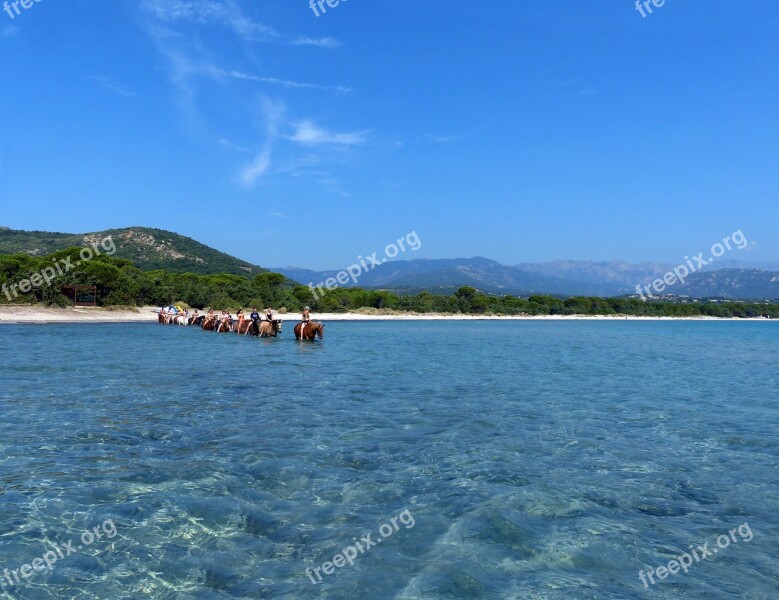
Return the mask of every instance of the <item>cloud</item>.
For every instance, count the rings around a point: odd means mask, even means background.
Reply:
[[[141,0],[141,25],[163,58],[183,121],[193,133],[234,152],[237,161],[233,179],[234,184],[248,188],[270,178],[305,177],[324,186],[335,186],[335,181],[324,166],[348,160],[352,153],[341,152],[317,153],[323,146],[337,151],[355,148],[368,142],[370,131],[333,131],[317,124],[304,113],[293,120],[286,117],[286,105],[261,97],[258,140],[236,139],[236,132],[222,129],[213,132],[212,127],[225,127],[241,119],[246,108],[246,95],[274,88],[281,96],[303,90],[347,95],[353,89],[343,85],[327,85],[267,74],[269,61],[277,51],[289,53],[292,46],[332,49],[344,45],[336,38],[281,34],[270,26],[245,16],[237,0]],[[94,78],[95,82],[120,94],[132,94],[127,88],[106,78]],[[265,43],[262,63],[258,62],[253,42]],[[199,103],[200,94],[208,94],[209,103]],[[221,115],[230,115],[229,119],[221,119]]]
[[[255,183],[258,179],[262,177],[269,171],[271,164],[271,156],[272,148],[270,142],[255,159],[255,160],[242,171],[241,176],[241,180],[245,186],[250,186]]]
[[[266,137],[262,149],[251,162],[244,167],[239,176],[240,183],[249,188],[270,173],[281,174],[291,177],[304,177],[313,178],[323,186],[332,188],[337,187],[337,181],[325,170],[318,168],[323,162],[323,156],[319,153],[307,152],[301,156],[295,152],[291,152],[289,143],[311,147],[327,145],[339,147],[351,147],[363,144],[367,141],[369,131],[348,132],[342,133],[332,132],[318,126],[308,119],[291,125],[285,118],[286,109],[283,104],[264,99],[262,111],[265,119]],[[286,141],[288,148],[280,147],[284,158],[278,165],[273,157],[275,150]],[[292,135],[283,135],[281,131],[292,126]]]
[[[90,77],[90,79],[106,89],[113,91],[127,98],[137,95],[121,84],[103,77]]]
[[[462,139],[462,136],[456,135],[444,135],[446,136],[430,134],[425,134],[424,136],[426,140],[430,143],[437,144],[442,144],[454,142]]]
[[[244,73],[239,71],[220,71],[223,75],[238,79],[248,80],[271,84],[291,88],[320,90],[325,91],[334,91],[340,93],[351,93],[353,89],[345,86],[327,86],[271,77],[258,76]]]
[[[222,2],[215,0],[144,0],[141,6],[148,13],[165,22],[188,22],[201,25],[220,25],[232,29],[234,33],[244,39],[256,41],[268,40],[280,37],[278,33],[271,27],[262,23],[255,22],[243,15],[239,5],[233,0]]]
[[[312,121],[307,120],[296,123],[294,134],[287,138],[291,141],[306,145],[324,145],[353,146],[362,145],[367,141],[367,137],[370,132],[369,130],[343,133],[334,133],[318,127]]]
[[[245,153],[254,152],[255,150],[245,147],[239,145],[225,138],[219,138],[217,141],[218,144],[222,145],[237,151]]]
[[[302,36],[292,41],[292,45],[308,45],[325,48],[337,48],[345,45],[340,40],[331,37],[317,38],[311,38],[306,36]]]
[[[270,171],[272,162],[272,155],[275,143],[278,137],[278,129],[284,118],[285,108],[282,104],[273,102],[267,99],[263,99],[262,104],[262,112],[265,120],[266,134],[266,139],[263,147],[261,151],[250,164],[243,169],[240,175],[240,179],[244,186],[248,187],[252,185],[259,179],[266,175]]]
[[[0,26],[0,39],[3,39],[11,37],[17,34],[19,30],[16,26]]]

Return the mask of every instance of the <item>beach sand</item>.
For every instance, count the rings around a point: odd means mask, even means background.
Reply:
[[[136,309],[74,308],[56,308],[37,305],[0,305],[0,324],[31,323],[111,323],[134,322],[157,322],[157,308],[149,306]],[[768,319],[719,319],[712,317],[687,317],[683,318],[665,317],[610,316],[576,315],[504,316],[477,315],[396,313],[389,311],[365,310],[360,312],[342,313],[312,313],[312,319],[316,321],[397,321],[450,320],[456,321],[493,320],[544,320],[548,321],[615,320],[663,321],[674,320],[689,320],[698,321],[705,320],[772,321]],[[276,314],[276,318],[289,322],[298,322],[300,317],[296,312],[285,314]]]

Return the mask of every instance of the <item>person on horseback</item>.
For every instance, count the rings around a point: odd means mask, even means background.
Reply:
[[[266,307],[265,312],[266,321],[271,322],[273,321],[273,311],[271,307]]]
[[[229,313],[225,310],[222,310],[221,313],[220,317],[218,320],[219,325],[216,329],[217,332],[221,332],[223,326],[228,325],[228,317]]]
[[[301,338],[302,340],[305,331],[306,325],[311,321],[310,314],[310,307],[305,305],[302,315]]]
[[[244,321],[244,314],[242,308],[239,308],[237,314],[238,324],[239,332]]]
[[[250,316],[250,319],[254,322],[260,321],[261,317],[256,307],[253,307],[252,311],[253,311]]]

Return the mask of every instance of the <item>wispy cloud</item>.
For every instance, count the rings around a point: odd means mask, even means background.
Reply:
[[[102,87],[115,92],[127,98],[137,95],[121,84],[103,77],[90,77],[90,79]]]
[[[290,51],[289,45],[327,50],[344,45],[337,38],[281,34],[270,26],[245,16],[237,0],[141,0],[142,26],[166,61],[184,121],[193,134],[203,136],[232,151],[240,162],[233,182],[247,188],[271,178],[304,177],[335,192],[343,194],[327,166],[349,160],[352,153],[343,151],[323,153],[319,149],[346,150],[367,144],[371,130],[335,131],[318,124],[304,114],[292,119],[287,117],[285,103],[261,97],[258,144],[240,139],[235,131],[210,131],[217,124],[231,126],[245,109],[247,94],[256,94],[258,89],[301,90],[340,94],[352,93],[352,88],[342,85],[328,85],[265,74],[275,52]],[[131,93],[126,87],[104,78],[95,78],[96,82],[118,93]],[[232,115],[228,120],[220,119],[207,110],[218,99],[220,113]],[[266,43],[263,61],[259,64],[253,43]],[[209,104],[197,102],[201,94],[209,94]],[[224,47],[225,36],[241,43]]]
[[[272,150],[270,142],[255,159],[255,160],[242,171],[241,176],[241,180],[245,186],[251,186],[260,178],[264,176],[269,171],[271,164],[271,154]]]
[[[335,38],[330,37],[318,38],[312,38],[305,36],[301,36],[292,41],[292,45],[308,45],[325,48],[337,48],[343,46],[343,42]]]
[[[272,154],[279,132],[279,128],[284,118],[285,108],[282,104],[273,102],[268,99],[263,99],[262,104],[262,113],[265,120],[266,133],[266,137],[264,145],[261,151],[250,164],[243,169],[240,175],[240,179],[244,186],[248,187],[252,185],[259,179],[266,175],[270,170],[272,162]]]
[[[443,144],[450,143],[461,140],[463,136],[455,135],[443,135],[425,134],[424,136],[426,141],[433,144]]]
[[[240,5],[236,0],[143,0],[142,7],[145,11],[160,20],[168,23],[185,22],[201,25],[216,25],[229,28],[242,39],[249,41],[283,43],[295,45],[308,45],[323,48],[336,48],[344,45],[342,41],[332,37],[313,38],[301,35],[291,36],[280,33],[267,24],[255,21],[243,15]]]
[[[225,138],[218,138],[217,143],[221,145],[240,152],[245,153],[255,152],[257,150],[241,146]]]
[[[8,38],[16,35],[19,31],[17,27],[13,26],[0,26],[0,39]]]
[[[325,91],[334,91],[340,93],[352,93],[352,88],[344,86],[328,86],[271,77],[259,76],[245,73],[238,71],[219,71],[223,75],[238,79],[248,80],[291,88],[306,89],[311,89]]]
[[[270,40],[281,37],[273,28],[265,24],[253,21],[243,15],[239,5],[233,0],[222,2],[215,0],[143,0],[142,8],[160,20],[166,22],[188,22],[203,25],[218,25],[230,28],[236,34],[244,39],[256,41]]]
[[[301,155],[297,152],[290,152],[290,144],[309,148],[327,146],[338,148],[356,147],[367,142],[369,131],[346,132],[345,133],[333,132],[316,125],[310,119],[292,124],[284,118],[286,109],[283,105],[264,99],[263,104],[263,113],[265,120],[266,136],[262,149],[251,162],[242,169],[238,180],[246,187],[250,187],[269,174],[284,175],[291,177],[307,177],[342,195],[346,194],[338,188],[338,181],[323,167],[325,162],[340,160],[333,155],[327,155],[327,161],[321,153],[307,152]],[[287,141],[287,148],[279,147],[284,159],[277,164],[273,157],[276,146],[280,146]],[[291,129],[291,134],[281,133],[286,129]]]
[[[294,142],[306,145],[321,145],[352,146],[361,145],[366,142],[370,130],[359,131],[343,133],[335,133],[319,127],[309,120],[305,120],[296,124],[294,133],[287,138]]]

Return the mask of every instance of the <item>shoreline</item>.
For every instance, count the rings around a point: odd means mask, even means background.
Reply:
[[[711,321],[753,321],[770,322],[779,320],[762,318],[723,318],[703,316],[687,317],[612,315],[538,315],[506,316],[484,315],[400,313],[386,313],[385,312],[312,313],[312,320],[325,322],[340,321],[519,321]],[[82,307],[57,308],[32,305],[0,305],[0,324],[106,323],[157,323],[157,308],[148,306],[135,309],[111,309]],[[289,322],[299,322],[298,313],[276,314],[277,319]]]

